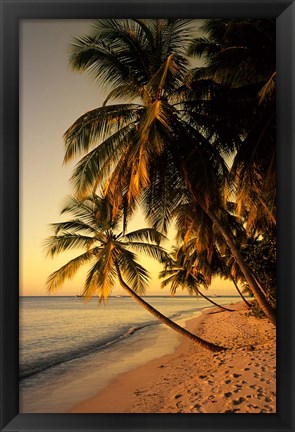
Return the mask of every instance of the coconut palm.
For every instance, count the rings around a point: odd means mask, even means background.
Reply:
[[[177,230],[177,243],[181,245],[178,250],[174,251],[175,257],[182,256],[185,251],[185,262],[187,271],[192,271],[197,268],[201,273],[207,286],[211,284],[212,277],[217,276],[225,279],[229,279],[234,285],[238,293],[248,308],[252,307],[242,294],[238,286],[237,281],[245,281],[244,276],[235,260],[234,260],[226,243],[223,237],[203,210],[198,206],[193,207],[188,201],[188,197],[185,197],[185,190],[182,194],[174,188],[174,191],[169,191],[170,203],[169,211],[164,212],[160,198],[155,202],[151,202],[149,198],[150,193],[146,193],[147,204],[144,208],[146,209],[146,216],[152,225],[167,232],[167,225],[165,222],[169,213],[170,218],[174,218]],[[224,212],[223,218],[226,218],[226,226],[230,227],[231,231],[235,233],[235,239],[239,242],[240,248],[243,242],[245,243],[247,236],[245,230],[242,225],[234,215],[229,211],[234,207],[231,203],[227,203],[228,210]],[[174,200],[170,199],[175,196]],[[176,265],[178,261],[176,258]]]
[[[121,221],[121,217],[112,218],[112,206],[107,198],[101,198],[94,194],[86,199],[80,200],[74,197],[70,197],[62,212],[71,214],[74,218],[68,221],[52,224],[55,234],[46,240],[46,248],[49,255],[53,256],[73,248],[82,248],[86,251],[71,260],[48,277],[47,284],[48,291],[52,292],[61,287],[66,279],[74,277],[79,268],[86,264],[91,265],[85,281],[83,296],[89,301],[93,295],[97,294],[100,302],[107,300],[116,281],[118,281],[121,286],[129,295],[149,312],[163,323],[200,346],[212,351],[219,351],[223,348],[200,338],[180,326],[165,316],[144,300],[141,295],[145,293],[149,276],[144,267],[138,263],[134,251],[144,253],[160,261],[165,260],[167,253],[158,245],[164,236],[152,228],[140,229],[129,233],[117,232]]]
[[[238,20],[217,20],[211,19],[205,21],[203,27],[206,37],[195,38],[190,45],[189,54],[205,59],[205,66],[197,69],[191,74],[195,81],[206,78],[223,87],[228,95],[235,95],[234,108],[228,111],[232,117],[232,121],[222,115],[222,122],[234,128],[241,124],[237,116],[243,119],[244,123],[240,131],[242,139],[235,142],[236,155],[231,172],[232,182],[235,186],[236,198],[240,215],[243,211],[248,211],[247,226],[252,229],[259,229],[264,226],[274,226],[276,221],[275,212],[275,142],[276,132],[275,127],[276,49],[276,33],[275,20],[246,19]],[[228,97],[218,98],[215,94],[215,99],[225,101]]]
[[[165,269],[161,271],[159,277],[163,279],[160,287],[164,288],[170,284],[170,292],[173,296],[176,294],[177,288],[187,289],[190,295],[199,295],[212,304],[225,311],[232,311],[232,310],[218,304],[204,294],[200,289],[202,285],[206,290],[208,287],[206,280],[203,274],[199,271],[197,267],[190,264],[190,258],[188,261],[187,253],[183,252],[185,248],[181,247],[177,249],[175,248],[171,255],[167,258],[165,265]]]
[[[79,154],[85,154],[75,168],[72,179],[78,194],[82,195],[97,185],[104,185],[104,192],[112,198],[114,215],[121,209],[125,202],[132,207],[142,194],[153,187],[154,178],[165,181],[158,192],[163,192],[163,201],[167,198],[166,190],[172,190],[176,183],[179,190],[186,189],[191,203],[201,208],[221,232],[240,266],[259,304],[273,323],[275,323],[275,314],[254,279],[249,268],[238,250],[232,234],[222,223],[223,192],[228,173],[226,165],[218,150],[211,143],[209,134],[210,126],[201,116],[192,124],[187,107],[178,99],[188,67],[188,62],[185,53],[190,38],[189,23],[185,20],[169,20],[97,20],[92,34],[76,39],[70,61],[74,68],[81,71],[86,70],[96,77],[99,83],[106,86],[109,91],[107,102],[114,98],[123,97],[130,102],[113,105],[105,105],[81,116],[65,133],[66,152],[65,157],[66,162]],[[139,103],[129,103],[136,98]]]

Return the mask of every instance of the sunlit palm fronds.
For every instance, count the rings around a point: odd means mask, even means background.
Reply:
[[[82,200],[69,196],[62,213],[69,213],[80,218],[51,225],[56,234],[46,239],[45,246],[48,254],[53,256],[74,248],[85,249],[85,253],[73,259],[49,276],[47,286],[49,291],[57,290],[66,280],[74,277],[79,268],[88,263],[92,264],[86,278],[83,294],[88,301],[94,294],[98,295],[100,301],[106,301],[118,277],[119,270],[127,282],[131,284],[133,290],[141,294],[145,292],[149,278],[148,272],[137,262],[137,257],[133,250],[163,262],[167,254],[159,243],[164,239],[163,235],[152,228],[142,229],[128,233],[121,231],[116,231],[120,222],[124,218],[120,215],[113,219],[112,203],[107,197],[101,197],[94,194]]]
[[[211,49],[199,89],[195,82],[198,77],[190,74],[186,52],[190,38],[189,23],[180,20],[153,19],[149,20],[98,20],[89,38],[81,37],[73,49],[72,64],[74,68],[93,73],[100,85],[105,85],[109,92],[107,100],[120,96],[124,89],[131,99],[138,98],[139,104],[125,104],[113,106],[104,106],[85,119],[86,123],[83,127],[83,117],[69,129],[65,137],[67,148],[66,161],[78,154],[86,154],[82,163],[77,168],[73,179],[78,196],[100,187],[112,202],[112,217],[118,215],[122,209],[129,208],[129,214],[138,202],[155,203],[160,196],[159,203],[164,203],[164,217],[160,218],[158,204],[152,210],[146,209],[147,216],[166,231],[178,205],[187,203],[202,210],[209,219],[212,226],[221,232],[250,285],[271,320],[275,319],[240,252],[234,238],[234,234],[220,219],[225,200],[224,194],[229,178],[224,156],[233,156],[242,146],[249,133],[249,126],[255,115],[260,119],[267,104],[259,104],[257,93],[255,102],[247,96],[246,86],[264,85],[272,72],[273,63],[272,38],[267,46],[269,55],[262,67],[256,64],[256,56],[265,40],[265,35],[272,36],[273,23],[250,20],[209,20],[206,24],[210,39],[222,43],[215,55]],[[204,244],[209,241],[206,252],[209,261],[213,252],[208,223],[197,233]],[[224,113],[229,106],[236,119],[239,105],[242,119],[230,131],[234,122],[229,114]],[[238,71],[232,65],[242,65],[252,56],[253,61]],[[160,175],[160,164],[165,171],[172,168],[173,175]],[[171,205],[168,201],[168,191],[172,191],[174,183],[178,192],[172,194]],[[258,44],[253,43],[259,32],[263,32]],[[87,155],[92,148],[101,149]],[[209,117],[210,108],[212,108],[212,123]],[[207,52],[203,40],[203,54]],[[164,161],[168,162],[167,167],[162,166]],[[156,187],[151,183],[156,178]],[[258,111],[251,112],[253,106]],[[182,190],[184,198],[179,198]],[[222,97],[226,102],[222,105]]]

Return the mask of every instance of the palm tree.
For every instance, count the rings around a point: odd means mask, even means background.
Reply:
[[[162,201],[169,209],[166,191],[172,190],[176,184],[179,190],[184,189],[188,192],[190,202],[202,209],[220,231],[241,268],[258,302],[271,321],[275,324],[275,314],[254,279],[249,268],[238,250],[232,234],[222,223],[223,192],[228,173],[227,167],[219,151],[212,144],[209,138],[215,135],[208,120],[201,115],[193,121],[187,105],[181,99],[184,78],[188,70],[188,62],[185,52],[191,37],[189,23],[185,20],[100,20],[95,23],[93,34],[76,39],[70,61],[74,68],[81,71],[86,70],[93,74],[100,84],[106,85],[110,92],[105,101],[120,97],[128,99],[129,103],[106,105],[84,114],[65,132],[65,163],[80,153],[85,154],[74,170],[72,179],[78,195],[82,195],[97,185],[104,185],[104,192],[112,198],[114,216],[125,203],[132,208],[146,190],[154,190],[153,184],[154,180],[165,182],[159,190]],[[140,103],[130,103],[135,97]]]
[[[200,207],[192,207],[190,203],[180,198],[180,194],[175,188],[172,194],[170,190],[170,207],[169,216],[175,219],[177,230],[177,236],[176,240],[181,246],[173,252],[175,264],[175,266],[180,265],[181,269],[185,263],[187,273],[192,272],[196,268],[200,271],[206,285],[210,285],[213,276],[218,276],[225,279],[230,279],[241,298],[248,308],[252,307],[243,295],[238,286],[236,280],[245,281],[244,276],[236,262],[233,258],[225,241],[208,216],[204,213]],[[152,225],[167,232],[165,220],[165,214],[162,209],[161,202],[151,204],[149,200],[146,206],[146,216]],[[239,241],[240,249],[247,236],[245,230],[236,217],[230,212],[233,203],[227,203],[228,210],[223,212],[226,219],[226,226],[230,227],[231,231],[235,233],[235,240]],[[174,208],[171,204],[171,199],[174,195],[178,198],[174,200]],[[179,262],[179,257],[181,257],[181,265]]]
[[[134,251],[145,253],[149,256],[162,261],[166,258],[167,253],[158,245],[164,236],[152,228],[141,229],[129,233],[117,232],[121,220],[120,216],[112,218],[112,206],[107,198],[101,198],[94,194],[83,200],[71,197],[61,213],[69,213],[75,217],[69,221],[52,224],[55,234],[46,240],[46,248],[49,255],[53,256],[76,247],[82,248],[86,251],[71,260],[48,277],[47,284],[48,291],[52,292],[61,287],[65,280],[74,277],[78,269],[87,263],[91,266],[86,277],[83,295],[89,301],[96,292],[100,301],[106,301],[117,279],[121,286],[132,298],[163,323],[200,346],[214,352],[219,351],[224,348],[204,340],[188,331],[169,319],[144,300],[141,295],[145,293],[149,276],[147,271],[137,261]]]
[[[243,139],[236,141],[235,151],[237,151],[231,172],[232,182],[235,186],[236,197],[239,215],[244,211],[248,212],[247,224],[249,228],[258,228],[262,225],[272,226],[276,223],[275,210],[275,143],[276,131],[275,126],[276,50],[276,31],[275,20],[246,19],[238,20],[227,19],[223,20],[210,19],[205,21],[203,27],[206,37],[195,38],[190,45],[189,50],[190,55],[201,57],[206,63],[204,67],[196,69],[191,75],[197,83],[200,79],[212,80],[215,86],[221,86],[228,95],[235,95],[234,108],[229,111],[233,121],[222,116],[222,122],[234,128],[241,123],[237,116],[244,120],[244,125],[240,132]],[[229,99],[215,97],[216,101]],[[244,109],[246,103],[249,109]]]
[[[161,271],[159,277],[163,279],[161,286],[163,288],[170,285],[170,292],[173,296],[176,294],[177,288],[181,287],[182,289],[186,288],[190,295],[199,295],[212,304],[225,311],[232,311],[232,310],[218,304],[208,297],[200,290],[200,285],[207,289],[208,287],[205,276],[195,267],[190,265],[190,260],[187,259],[187,253],[184,253],[183,246],[174,250],[172,254],[168,258],[165,264],[165,269]]]

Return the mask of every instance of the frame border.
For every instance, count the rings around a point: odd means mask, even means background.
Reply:
[[[293,146],[295,112],[294,108],[295,18],[295,0],[251,0],[245,1],[223,0],[164,0],[160,2],[144,0],[89,0],[48,0],[0,0],[1,80],[1,102],[0,188],[0,282],[1,356],[0,431],[8,431],[127,431],[132,430],[161,432],[168,431],[228,431],[232,430],[271,431],[295,431],[294,332],[294,296],[293,292],[295,271],[292,267],[294,260],[294,231],[295,181],[294,174],[295,162]],[[19,21],[23,19],[89,19],[98,17],[129,18],[138,16],[149,18],[160,17],[197,18],[240,18],[277,18],[277,39],[278,95],[277,110],[278,132],[277,180],[278,190],[278,278],[280,289],[278,300],[279,305],[278,322],[278,354],[277,387],[278,393],[277,414],[205,414],[50,414],[18,414],[18,346],[19,232],[19,87]]]

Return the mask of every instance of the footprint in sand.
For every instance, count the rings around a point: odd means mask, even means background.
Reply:
[[[250,408],[258,409],[259,407],[257,405],[249,404],[248,403],[247,407]]]
[[[199,404],[196,404],[191,408],[195,410],[196,410],[200,413],[204,413],[203,412],[201,408],[203,407]]]
[[[226,413],[234,413],[239,411],[241,409],[237,408],[235,409],[229,409],[223,412]]]
[[[243,397],[241,397],[233,401],[234,406],[235,405],[238,405],[247,400]]]

